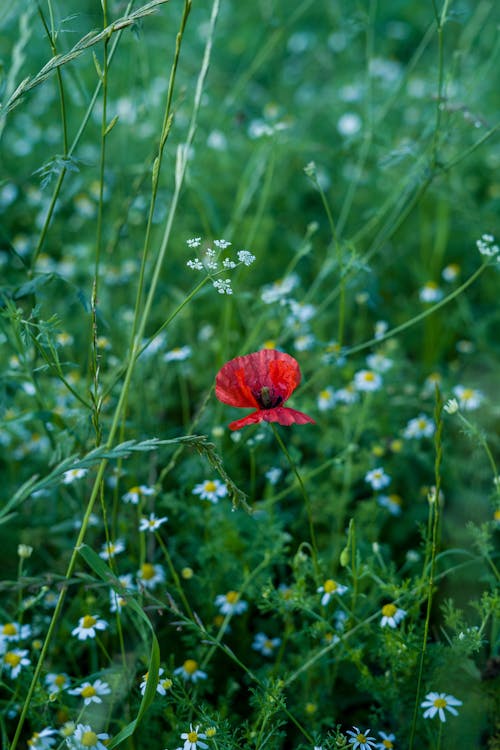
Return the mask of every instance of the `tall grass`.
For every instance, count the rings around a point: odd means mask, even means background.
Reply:
[[[498,745],[498,573],[496,538],[499,521],[497,377],[499,164],[496,4],[487,0],[412,4],[277,2],[236,6],[226,1],[44,2],[1,9],[0,346],[0,403],[3,492],[0,537],[4,552],[0,610],[1,747],[16,748],[264,748],[493,748]],[[215,398],[215,374],[226,361],[264,348],[285,350],[300,362],[303,380],[289,403],[315,418],[315,424],[259,424],[232,431],[226,427],[237,412]]]

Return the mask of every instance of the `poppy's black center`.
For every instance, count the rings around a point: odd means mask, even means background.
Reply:
[[[269,409],[274,408],[281,405],[283,401],[282,395],[275,395],[272,388],[265,386],[261,388],[260,392],[254,393],[255,397],[259,404],[263,409]]]

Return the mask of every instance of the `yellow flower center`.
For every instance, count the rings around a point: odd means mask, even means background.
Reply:
[[[184,671],[190,675],[194,674],[197,671],[198,667],[198,662],[192,659],[189,659],[185,661],[183,665]]]
[[[356,740],[361,743],[366,743],[366,737],[364,734],[360,733],[359,732],[356,736]]]
[[[494,520],[496,521],[500,521],[500,509],[496,510],[495,509],[494,516]]]
[[[217,731],[215,727],[211,727],[206,730],[206,735],[209,739],[210,738],[216,735]]]
[[[238,601],[239,597],[239,593],[235,591],[228,591],[225,597],[226,601],[230,604],[234,604]]]
[[[204,485],[204,490],[207,492],[211,493],[216,491],[217,487],[214,481],[206,481]]]
[[[20,655],[13,652],[7,652],[5,655],[4,659],[7,664],[13,668],[17,667],[21,661],[21,657]]]
[[[329,400],[331,394],[330,393],[328,390],[324,390],[320,391],[320,398],[324,400]]]
[[[323,586],[325,593],[333,593],[338,588],[338,584],[333,580],[329,579],[325,581]]]
[[[434,706],[439,709],[442,709],[446,707],[447,706],[447,702],[445,699],[441,698],[438,698],[434,700]]]
[[[91,628],[95,625],[97,621],[95,617],[89,615],[85,615],[83,618],[82,627],[86,629],[90,629]]]
[[[369,371],[367,371],[364,376],[365,381],[366,381],[370,382],[375,380],[375,375],[373,372]]]
[[[390,494],[389,497],[390,502],[395,505],[400,506],[402,505],[402,500],[400,496],[396,494]]]
[[[62,674],[60,674],[56,676],[54,680],[54,684],[58,687],[62,687],[66,682],[66,677]]]
[[[387,604],[382,607],[382,612],[383,616],[388,617],[393,617],[397,610],[396,606],[393,604]]]
[[[85,698],[87,698],[92,697],[96,695],[96,691],[94,687],[90,685],[88,685],[81,690],[81,696]]]
[[[161,686],[166,690],[172,689],[171,688],[173,684],[172,680],[168,678],[165,679],[160,681]]]
[[[141,577],[146,580],[149,580],[153,578],[155,574],[154,567],[151,563],[144,563],[141,567]]]
[[[307,714],[312,715],[317,711],[317,705],[313,703],[307,703],[305,707],[305,710]]]
[[[8,623],[3,626],[2,630],[2,634],[6,636],[13,636],[17,634],[17,628],[15,624],[13,623]]]
[[[467,388],[465,389],[464,389],[461,395],[461,399],[465,401],[469,400],[474,397],[474,393],[473,389]]]
[[[264,645],[266,648],[271,650],[274,649],[274,644],[270,639],[266,639],[264,643]]]
[[[198,734],[194,731],[192,731],[187,734],[187,740],[192,743],[193,743],[197,742],[198,738]]]
[[[382,741],[382,744],[384,748],[388,748],[388,750],[392,750],[394,747],[392,741],[386,739]]]
[[[129,489],[129,494],[140,495],[141,495],[141,492],[140,488],[141,487],[135,486]]]
[[[93,747],[98,743],[98,738],[95,732],[91,731],[85,731],[82,735],[80,742],[81,742],[82,746],[87,747]]]

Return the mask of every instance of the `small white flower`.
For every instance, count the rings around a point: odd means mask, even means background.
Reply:
[[[163,357],[163,361],[167,362],[176,361],[185,361],[191,356],[192,350],[190,346],[186,345],[182,347],[177,347],[167,352]]]
[[[68,689],[70,682],[69,676],[65,673],[48,673],[45,678],[45,684],[50,695],[51,694],[55,694],[63,691]]]
[[[446,266],[443,270],[441,275],[444,280],[450,283],[456,280],[460,274],[460,267],[457,263],[453,263]]]
[[[195,270],[203,270],[204,267],[202,261],[201,262],[199,258],[195,258],[187,261],[186,264],[190,269]]]
[[[372,370],[362,370],[355,373],[354,378],[354,385],[357,390],[363,392],[371,392],[379,390],[382,384],[382,378],[378,373]]]
[[[19,623],[14,621],[1,624],[0,627],[0,652],[4,650],[9,643],[29,638],[31,636],[32,632],[31,626],[27,624],[22,625]]]
[[[391,750],[395,749],[394,740],[395,742],[396,738],[394,734],[388,734],[384,732],[378,732],[379,736],[381,740],[376,746],[377,750]]]
[[[400,515],[401,511],[402,501],[399,495],[395,494],[386,495],[381,494],[377,496],[377,501],[380,506],[385,508],[393,515]]]
[[[150,496],[155,494],[155,489],[144,485],[139,486],[135,486],[131,488],[125,493],[122,496],[122,500],[126,503],[138,504],[141,499],[145,497]]]
[[[371,485],[372,489],[377,490],[387,486],[391,481],[390,475],[387,475],[381,467],[376,467],[368,472],[365,476],[365,481]]]
[[[217,479],[212,480],[206,480],[203,482],[196,485],[193,490],[193,494],[200,496],[200,499],[208,500],[213,503],[218,503],[219,499],[226,496],[228,492],[226,485]]]
[[[269,481],[271,485],[276,485],[279,481],[282,475],[282,469],[277,467],[273,467],[265,472],[265,478]]]
[[[331,387],[327,387],[320,391],[317,400],[317,406],[320,411],[325,411],[334,407],[335,405],[335,393]]]
[[[201,243],[201,237],[196,237],[187,240],[186,243],[190,248],[194,248],[198,247]]]
[[[393,360],[378,353],[374,353],[367,356],[366,361],[370,369],[379,373],[384,373],[390,369],[393,365]]]
[[[322,593],[321,602],[322,606],[326,606],[334,595],[343,595],[347,591],[347,587],[343,585],[338,583],[332,579],[327,579],[323,584],[323,585],[317,588],[317,593]]]
[[[480,406],[484,399],[484,395],[481,391],[474,389],[465,387],[461,385],[457,385],[452,389],[454,394],[458,400],[460,409],[469,411],[477,409]]]
[[[145,517],[140,519],[139,527],[139,531],[148,531],[153,532],[160,528],[162,524],[168,521],[168,517],[162,517],[160,518],[156,517],[154,513],[150,513],[149,519]]]
[[[389,325],[387,321],[382,320],[375,322],[374,331],[374,338],[378,339],[382,338],[389,329]]]
[[[109,541],[104,543],[100,552],[99,555],[102,559],[107,560],[111,559],[125,550],[125,544],[123,540],[118,539],[114,542]]]
[[[109,593],[110,599],[110,612],[121,612],[122,608],[127,605],[127,601],[123,594],[117,592],[113,589],[110,589]],[[124,593],[132,592],[136,590],[136,586],[134,584],[132,574],[123,574],[118,577],[119,581],[124,590]]]
[[[476,245],[481,255],[488,257],[492,257],[498,255],[500,251],[499,245],[494,244],[494,236],[490,234],[483,234],[481,238],[477,240]]]
[[[437,302],[441,300],[444,296],[442,291],[439,287],[436,282],[429,281],[420,289],[419,293],[419,297],[422,302],[429,303]]]
[[[350,384],[344,388],[339,389],[335,391],[334,396],[336,401],[342,404],[349,405],[356,403],[359,399],[359,394],[355,391],[354,384]]]
[[[219,248],[221,249],[225,249],[230,246],[231,246],[232,243],[223,239],[218,239],[220,240],[214,240],[214,245]]]
[[[30,665],[31,661],[27,658],[28,650],[26,649],[13,649],[6,652],[3,656],[3,666],[8,671],[11,678],[15,680],[21,671],[22,667]]]
[[[437,713],[441,722],[446,722],[445,709],[454,715],[458,715],[458,711],[453,707],[462,705],[462,701],[459,700],[450,695],[442,693],[430,692],[425,696],[425,700],[421,703],[421,707],[426,709],[423,714],[423,718],[433,718]]]
[[[197,748],[201,748],[203,750],[209,746],[205,743],[200,740],[207,738],[205,733],[199,733],[199,726],[195,726],[194,730],[192,724],[190,724],[190,731],[181,734],[181,739],[185,740],[183,750],[197,750]]]
[[[350,136],[355,134],[359,132],[362,126],[362,121],[359,115],[352,112],[348,112],[340,117],[337,123],[337,129],[341,135],[346,136]]]
[[[182,666],[174,670],[174,674],[181,675],[185,681],[191,681],[195,683],[199,680],[203,680],[207,678],[207,674],[203,671],[198,668],[199,667],[198,662],[192,659],[189,659],[184,662]]]
[[[246,250],[239,250],[237,256],[239,261],[246,266],[250,266],[256,259],[255,255],[250,252]]]
[[[88,705],[92,703],[102,703],[102,700],[100,696],[111,694],[111,690],[108,684],[98,679],[93,683],[85,682],[80,686],[68,691],[69,694],[81,696],[84,700],[84,705]]]
[[[232,295],[233,293],[230,279],[217,279],[212,282],[213,286],[219,294],[223,294]]]
[[[420,414],[419,416],[409,420],[404,430],[403,435],[405,438],[409,439],[425,437],[431,437],[435,431],[435,423],[424,414]]]
[[[230,614],[232,615],[241,613],[247,610],[248,606],[247,602],[241,600],[239,592],[231,590],[225,594],[216,595],[215,604],[219,609],[220,613],[224,615]]]
[[[156,692],[163,696],[166,695],[166,692],[171,689],[173,684],[171,679],[167,678],[161,678],[164,673],[164,669],[160,667],[158,674],[158,682],[156,688]],[[149,678],[149,673],[147,672],[143,677],[140,687],[141,694],[144,695],[146,688],[147,682]]]
[[[277,637],[275,638],[269,638],[265,633],[260,632],[255,635],[253,643],[252,648],[266,656],[272,656],[281,643],[281,639]]]
[[[444,408],[445,412],[451,415],[455,414],[459,409],[459,405],[457,400],[454,398],[448,400],[445,404],[443,408]]]
[[[140,585],[141,586],[147,589],[154,589],[159,584],[163,583],[165,580],[165,572],[162,566],[158,564],[152,564],[147,562],[142,564],[140,569],[137,574],[137,580]]]
[[[100,741],[109,739],[109,735],[106,733],[97,733],[93,731],[90,725],[78,724],[74,731],[70,736],[66,738],[66,743],[70,750],[106,750],[106,746]]]
[[[299,278],[297,274],[291,274],[281,280],[277,280],[272,284],[264,286],[261,296],[262,301],[266,304],[272,304],[276,302],[280,302],[284,300],[296,286],[299,282]]]
[[[64,484],[70,484],[79,479],[83,477],[87,474],[87,469],[79,468],[81,469],[72,469],[64,472],[62,480]]]
[[[351,743],[351,750],[373,750],[376,746],[376,739],[369,734],[370,730],[368,729],[363,732],[358,729],[357,727],[353,726],[353,730],[348,730],[346,733],[348,736]]]
[[[406,615],[406,611],[397,607],[391,603],[383,606],[381,611],[382,613],[382,617],[380,623],[381,627],[388,626],[392,628],[396,628],[399,623],[403,620]]]
[[[71,631],[72,635],[77,636],[79,640],[85,640],[88,638],[95,638],[97,633],[96,631],[104,630],[108,627],[108,623],[104,620],[100,619],[97,615],[86,615],[79,619],[78,626]]]
[[[49,750],[58,740],[52,735],[57,734],[57,730],[49,727],[47,727],[39,732],[34,732],[32,736],[27,743],[29,750]]]

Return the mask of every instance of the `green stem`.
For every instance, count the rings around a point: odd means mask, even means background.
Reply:
[[[312,559],[316,577],[319,574],[317,557],[318,553],[312,514],[312,505],[307,491],[301,476],[293,460],[274,423],[270,423],[274,435],[276,440],[287,460],[298,481],[304,500],[308,519],[312,553]]]
[[[436,423],[435,444],[435,485],[429,494],[429,522],[432,517],[432,531],[430,561],[430,566],[428,575],[426,612],[418,672],[415,701],[410,734],[408,750],[413,750],[415,734],[425,657],[428,638],[435,580],[436,560],[439,541],[440,511],[441,465],[442,455],[442,431],[443,427],[442,412],[442,400],[440,392],[436,386],[436,396],[435,419]]]

